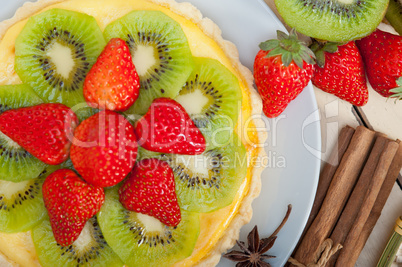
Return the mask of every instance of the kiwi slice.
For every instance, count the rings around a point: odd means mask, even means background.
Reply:
[[[204,58],[194,58],[195,67],[193,71],[182,88],[175,100],[179,102],[186,110],[196,125],[201,131],[206,139],[209,147],[223,146],[230,142],[230,137],[237,122],[238,114],[238,109],[241,108],[241,91],[238,79],[223,65],[218,61],[214,59]]]
[[[238,190],[246,175],[247,167],[247,158],[246,149],[235,134],[233,134],[231,143],[223,147],[218,147],[211,149],[207,149],[203,154],[191,156],[186,155],[162,154],[151,152],[141,148],[139,154],[139,158],[150,158],[155,157],[167,161],[172,168],[175,176],[176,193],[180,207],[185,210],[204,213],[211,212],[231,204]]]
[[[13,182],[0,180],[0,232],[14,233],[27,231],[36,225],[44,218],[47,213],[43,200],[42,191],[42,185],[47,176],[59,169],[64,168],[73,169],[72,161],[69,158],[68,160],[59,165],[49,165],[37,178],[15,183]]]
[[[134,64],[140,78],[140,93],[138,98],[131,108],[126,111],[127,114],[145,114],[154,99],[160,97],[165,97],[174,98],[178,93],[193,69],[193,64],[191,52],[185,35],[179,24],[168,16],[159,11],[134,11],[108,25],[104,32],[106,40],[117,37],[125,40],[129,47],[131,52]]]
[[[118,190],[117,186],[105,190],[106,196],[105,201],[98,215],[100,226],[107,242],[128,267],[139,266],[169,266],[191,255],[199,234],[199,215],[196,213],[181,211],[181,222],[175,227],[170,227],[163,224],[155,218],[139,213],[126,210],[119,201]]]
[[[386,18],[396,31],[401,35],[402,35],[402,1],[400,0],[390,0],[387,12],[385,16]]]
[[[46,166],[46,164],[33,156],[20,146],[0,131],[0,180],[4,180],[14,182],[18,182],[38,177],[42,173]],[[28,85],[4,85],[0,87],[0,114],[7,110],[36,105],[43,103],[43,102]]]
[[[52,267],[56,266],[71,267],[81,266],[118,267],[122,267],[123,263],[120,259],[107,244],[100,229],[96,215],[89,220],[87,222],[78,239],[71,246],[61,246],[55,241],[48,216],[40,225],[32,229],[32,236],[36,251],[40,262],[43,267]]]
[[[42,194],[42,185],[45,179],[51,171],[44,170],[37,178],[16,183],[7,181],[0,180],[0,231],[2,232],[13,233],[26,231],[30,229],[42,220],[46,214],[46,209],[44,205]]]
[[[73,110],[81,120],[93,114],[93,110],[87,106],[83,96],[83,82],[88,72],[105,46],[105,42],[102,32],[97,24],[96,20],[91,16],[73,11],[58,9],[51,9],[30,18],[18,36],[15,43],[15,70],[23,82],[31,86],[40,97],[46,102],[53,102],[62,103],[72,108]]]
[[[380,23],[386,12],[389,0],[325,0],[274,0],[278,11],[285,21],[289,26],[306,35],[317,39],[336,42],[344,42],[361,38],[371,33]]]

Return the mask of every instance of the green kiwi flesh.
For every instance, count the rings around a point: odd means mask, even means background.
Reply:
[[[40,161],[40,160],[33,156],[11,139],[1,132],[0,133],[0,180],[15,182],[19,182],[35,178],[39,176],[44,171],[46,164]],[[0,87],[0,114],[7,110],[36,105],[40,104],[43,102],[28,85],[4,85]]]
[[[43,219],[47,212],[44,205],[42,194],[42,185],[48,173],[45,169],[39,176],[38,178],[16,183],[7,181],[0,180],[0,232],[12,233],[23,232],[29,230]]]
[[[199,215],[196,213],[181,211],[181,222],[175,227],[170,227],[161,223],[156,219],[147,215],[141,214],[126,210],[119,201],[118,188],[105,189],[106,196],[105,201],[98,215],[100,225],[105,238],[109,245],[128,267],[151,266],[169,266],[191,255],[199,234]]]
[[[385,16],[386,18],[396,31],[401,35],[402,35],[402,2],[399,0],[390,0],[387,12]]]
[[[140,78],[140,90],[139,97],[130,109],[124,113],[131,114],[138,114],[142,115],[146,113],[150,105],[155,98],[164,97],[174,98],[178,93],[193,69],[192,55],[185,34],[178,23],[160,11],[132,11],[132,12],[106,26],[104,33],[106,40],[117,37],[125,40],[129,47],[133,58],[133,61]]]
[[[151,152],[141,148],[139,151],[139,158],[151,158],[155,157],[168,162],[173,170],[175,179],[176,193],[180,208],[189,211],[202,213],[211,212],[224,207],[232,203],[237,192],[246,175],[247,167],[247,156],[245,148],[236,135],[232,134],[232,142],[225,146],[206,150],[203,154],[193,156],[169,154],[162,154]]]
[[[96,216],[95,216],[89,220],[88,220],[78,239],[71,246],[61,246],[55,241],[51,227],[50,222],[48,217],[45,218],[40,225],[36,226],[32,231],[32,237],[34,244],[40,263],[44,267],[54,267],[58,266],[63,267],[95,266],[100,267],[122,267],[123,264],[119,257],[114,253],[105,240],[99,226]]]
[[[15,43],[15,70],[23,82],[31,86],[40,97],[46,102],[53,102],[62,103],[72,108],[81,120],[93,114],[93,110],[87,106],[83,96],[83,82],[87,73],[90,69],[105,46],[105,42],[102,32],[97,24],[96,20],[91,16],[77,12],[59,9],[51,9],[30,18],[18,36]]]
[[[196,125],[201,131],[205,137],[209,147],[222,146],[230,142],[230,137],[237,122],[238,116],[238,110],[241,106],[241,91],[238,79],[224,66],[218,61],[214,59],[196,57],[194,60],[194,70],[185,83],[176,99],[186,110]]]
[[[275,0],[276,7],[281,16],[290,27],[294,28],[299,32],[311,37],[322,40],[337,42],[344,42],[361,38],[370,34],[380,23],[386,12],[389,0],[293,0]]]
[[[0,232],[11,233],[22,232],[29,230],[40,222],[45,216],[47,212],[43,202],[42,189],[42,185],[47,176],[59,169],[64,168],[73,169],[72,161],[69,158],[68,160],[59,165],[49,165],[37,178],[15,183],[7,181],[0,180]]]

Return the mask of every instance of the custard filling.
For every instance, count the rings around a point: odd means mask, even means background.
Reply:
[[[111,22],[134,10],[160,10],[178,22],[181,26],[187,37],[192,54],[196,57],[207,57],[219,60],[225,66],[238,78],[242,92],[243,99],[236,133],[241,137],[248,152],[249,159],[258,156],[258,149],[253,145],[258,143],[258,136],[246,129],[243,124],[251,116],[250,95],[246,80],[227,57],[221,47],[201,30],[197,24],[173,12],[169,8],[144,0],[102,0],[102,6],[98,0],[70,0],[48,6],[41,11],[55,8],[68,9],[88,14],[95,17],[102,31]],[[252,175],[252,166],[248,166],[247,175],[242,183],[232,204],[224,208],[211,213],[201,214],[201,231],[194,250],[191,256],[176,264],[178,266],[189,266],[198,262],[210,253],[214,246],[222,236],[239,210],[240,205],[244,197],[249,191],[249,187]],[[15,51],[14,46],[16,38],[26,23],[27,18],[10,27],[0,43],[0,85],[11,84],[19,84],[22,82],[14,70]],[[13,238],[20,239],[27,233],[9,234],[0,233],[0,251],[15,261],[24,264],[28,258],[32,259],[31,264],[37,264],[37,259],[33,250],[26,248],[30,257],[25,256],[25,260],[21,261],[21,256],[15,255],[14,259],[9,253],[14,250],[8,246],[8,242],[2,242]],[[56,51],[68,53],[61,44],[55,43],[49,52],[58,67],[58,57]],[[146,47],[139,47],[144,50],[144,58],[133,58],[133,61],[147,61],[152,51],[148,51]],[[68,76],[70,65],[64,65],[63,73]],[[246,128],[253,129],[254,125],[250,123]],[[139,72],[146,72],[145,68]]]

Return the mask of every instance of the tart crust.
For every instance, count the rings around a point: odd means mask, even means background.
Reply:
[[[265,141],[267,133],[261,129],[265,129],[265,125],[261,118],[262,110],[261,98],[253,86],[253,77],[251,71],[241,64],[239,60],[238,51],[234,44],[222,38],[221,31],[217,25],[210,19],[202,16],[201,12],[190,3],[178,3],[173,0],[145,0],[167,8],[171,11],[195,23],[208,37],[213,39],[223,51],[236,71],[237,76],[241,78],[244,84],[243,91],[243,98],[248,98],[246,107],[243,105],[239,115],[241,118],[245,108],[250,110],[249,114],[252,123],[248,123],[248,129],[259,129],[258,131],[245,130],[240,123],[238,123],[236,132],[245,134],[240,134],[242,141],[246,148],[248,153],[248,175],[244,178],[249,180],[248,187],[242,197],[235,214],[219,239],[213,246],[201,259],[193,264],[197,266],[213,266],[218,263],[222,254],[234,245],[239,236],[239,231],[242,226],[250,221],[252,214],[251,202],[260,194],[262,166],[256,166],[252,164],[257,158],[261,158],[266,155],[262,145]],[[40,266],[32,242],[29,231],[25,233],[10,234],[0,233],[0,242],[7,243],[7,239],[11,237],[21,240],[29,240],[29,242],[21,241],[21,247],[16,249],[11,249],[7,251],[0,251],[0,266]],[[3,39],[8,29],[17,23],[39,12],[49,6],[59,3],[64,2],[69,0],[40,0],[36,2],[28,2],[18,9],[13,18],[0,23],[0,44]],[[17,259],[13,256],[18,253],[20,255]],[[7,83],[0,80],[0,84]],[[180,261],[177,265],[181,266]],[[15,262],[19,260],[19,264]]]

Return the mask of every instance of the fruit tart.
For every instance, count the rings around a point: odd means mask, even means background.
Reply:
[[[13,18],[0,23],[0,129],[0,194],[0,266],[171,266],[216,265],[224,251],[233,246],[241,228],[252,216],[251,201],[259,195],[261,167],[252,164],[263,155],[264,132],[254,130],[264,128],[261,119],[261,101],[252,84],[252,73],[239,62],[236,46],[222,38],[219,28],[189,3],[178,3],[172,0],[40,0],[34,3],[28,2],[18,10]],[[36,150],[45,155],[54,148],[43,149],[43,142],[35,141],[38,134],[47,136],[46,130],[57,108],[69,110],[69,123],[58,129],[69,131],[72,144],[66,144],[61,147],[64,153],[62,160],[51,165],[36,155]],[[109,147],[105,153],[116,151],[121,157],[112,164],[108,155],[103,157],[79,143],[88,139],[94,129],[107,140],[114,140],[120,147]],[[80,230],[58,221],[85,216]],[[178,121],[186,121],[187,136],[176,133]],[[18,130],[10,129],[9,114],[15,114]],[[117,121],[115,130],[125,134],[123,139],[106,128]],[[76,205],[92,211],[76,212]],[[71,185],[81,188],[77,193],[72,192]],[[30,143],[32,148],[24,147],[21,143]],[[20,125],[22,121],[28,121],[25,128]],[[128,149],[129,144],[135,144],[135,148]],[[127,146],[121,154],[120,146]]]

